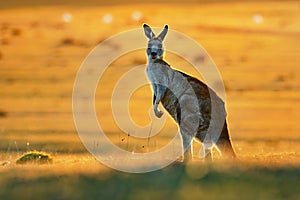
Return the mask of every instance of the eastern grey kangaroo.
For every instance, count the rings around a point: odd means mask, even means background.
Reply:
[[[183,156],[184,162],[188,161],[192,159],[192,143],[193,139],[203,143],[203,149],[199,155],[205,156],[205,159],[212,159],[212,148],[215,147],[224,157],[233,158],[236,156],[232,146],[228,131],[226,120],[226,113],[224,103],[220,97],[205,84],[199,80],[189,75],[177,70],[172,69],[168,63],[163,60],[164,49],[162,43],[168,31],[168,25],[166,25],[161,33],[156,37],[152,30],[147,24],[143,24],[144,31],[146,36],[149,40],[147,50],[148,61],[147,66],[147,75],[151,83],[153,92],[153,108],[156,116],[159,118],[164,114],[158,108],[160,101],[163,106],[176,122],[179,126],[181,136],[183,145]],[[217,108],[217,115],[223,115],[223,121],[219,124],[220,128],[218,133],[214,133],[214,129],[218,130],[216,127],[218,123],[218,116],[213,117],[211,106],[213,101]]]

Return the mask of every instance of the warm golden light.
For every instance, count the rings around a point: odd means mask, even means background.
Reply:
[[[85,191],[98,191],[102,196],[101,188],[106,188],[106,192],[115,194],[115,199],[122,199],[109,184],[116,186],[125,195],[124,199],[140,199],[146,195],[158,199],[173,195],[183,200],[189,192],[192,198],[209,193],[208,198],[217,198],[216,192],[228,193],[228,200],[237,195],[234,188],[245,187],[242,191],[253,199],[259,197],[274,198],[272,186],[280,195],[276,198],[294,197],[299,198],[299,194],[295,187],[300,184],[298,179],[300,159],[300,82],[299,78],[300,48],[300,5],[298,1],[203,1],[190,0],[185,3],[181,1],[157,1],[142,3],[138,1],[114,1],[107,3],[92,0],[82,1],[25,1],[18,0],[0,2],[0,177],[0,199],[14,198],[32,199],[32,194],[36,192],[39,199],[53,199],[48,190],[55,190],[60,183],[61,195],[56,197],[75,199],[79,196],[88,200],[92,192]],[[136,179],[113,172],[96,161],[83,145],[76,131],[72,113],[72,92],[76,74],[85,58],[95,46],[115,34],[135,28],[142,28],[142,23],[148,23],[155,27],[162,27],[166,24],[172,29],[189,36],[205,48],[218,67],[224,81],[227,99],[226,104],[228,123],[233,145],[240,162],[222,161],[221,155],[216,157],[215,162],[206,164],[196,156],[190,166],[184,167],[179,164],[153,173],[151,177],[146,174]],[[161,134],[150,139],[140,139],[131,137],[120,131],[113,119],[110,100],[115,83],[123,74],[134,66],[147,64],[146,51],[140,50],[122,56],[112,63],[98,84],[95,101],[96,114],[109,138],[116,146],[133,153],[153,152],[171,141],[177,127],[169,117]],[[129,105],[129,109],[133,119],[138,125],[146,125],[150,119],[148,113],[152,100],[150,85],[142,87],[132,95]],[[41,166],[33,164],[16,165],[16,160],[24,153],[36,150],[51,154],[54,162]],[[174,67],[202,79],[186,60],[168,51],[167,45],[165,59]],[[201,144],[195,143],[194,155],[198,154]],[[205,57],[198,57],[204,63],[203,68],[207,67]],[[258,193],[250,191],[253,185]],[[291,189],[284,186],[276,188],[283,184],[289,185]],[[272,185],[263,190],[265,185]],[[140,37],[145,38],[142,32]],[[101,84],[105,89],[101,90]]]

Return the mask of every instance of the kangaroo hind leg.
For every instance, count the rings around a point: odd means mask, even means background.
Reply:
[[[187,134],[180,134],[182,135],[183,149],[183,161],[186,163],[192,160],[193,155],[192,152],[192,143],[193,137],[191,135]]]

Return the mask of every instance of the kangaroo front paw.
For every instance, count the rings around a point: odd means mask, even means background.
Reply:
[[[156,117],[161,118],[164,113],[162,111],[156,110],[155,109],[155,113]]]
[[[154,104],[154,107],[153,107],[155,115],[157,116],[155,117],[161,118],[164,113],[158,109],[158,104]]]

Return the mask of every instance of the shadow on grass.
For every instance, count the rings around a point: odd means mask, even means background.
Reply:
[[[206,164],[185,166],[180,164],[176,164],[154,172],[142,174],[130,174],[113,171],[109,171],[95,174],[50,175],[27,179],[20,177],[9,178],[0,180],[0,199],[87,199],[135,199],[139,200],[144,199],[248,199],[300,199],[300,194],[298,189],[299,185],[300,169],[291,167],[272,169],[264,167],[247,167],[243,166],[227,167],[217,166]]]

